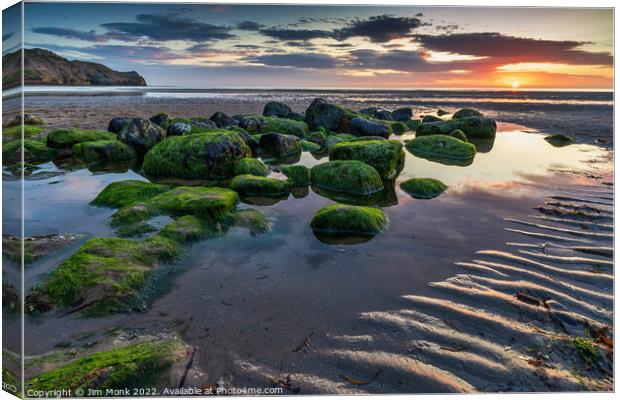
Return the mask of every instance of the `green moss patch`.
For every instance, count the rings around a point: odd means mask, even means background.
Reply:
[[[240,175],[249,174],[259,176],[267,176],[269,173],[269,169],[260,159],[252,158],[243,158],[237,162],[235,166],[235,175]]]
[[[113,207],[117,208],[144,201],[149,199],[170,189],[168,186],[135,180],[126,180],[124,181],[114,182],[105,187],[91,203],[95,205]]]
[[[147,201],[149,208],[155,209],[159,212],[169,214],[175,216],[193,215],[203,219],[212,219],[217,220],[230,216],[234,210],[238,197],[236,193],[228,189],[212,187],[178,187],[167,192],[161,194]]]
[[[409,126],[405,123],[403,122],[398,121],[394,122],[391,122],[391,124],[392,132],[396,135],[401,135],[405,133],[406,131],[410,130]]]
[[[371,166],[361,161],[353,160],[339,160],[337,161],[332,161],[314,166],[310,172],[312,185],[321,188],[333,191],[364,195],[374,193],[382,190],[384,186],[380,174]]]
[[[173,241],[160,236],[155,236],[140,242],[118,238],[96,238],[88,241],[75,253],[54,270],[38,285],[33,288],[26,299],[28,311],[43,311],[56,307],[74,307],[93,315],[98,315],[126,310],[129,300],[136,295],[144,284],[147,276],[160,262],[170,259],[178,253],[179,249]]]
[[[444,135],[420,136],[406,143],[406,147],[413,155],[439,162],[445,160],[448,164],[451,161],[461,161],[470,162],[474,157],[476,153],[476,148],[473,144],[464,142],[456,138]]]
[[[105,131],[92,130],[70,129],[58,129],[47,135],[47,144],[50,148],[65,149],[72,149],[75,144],[85,142],[89,142],[107,140],[115,140],[117,136],[113,133]]]
[[[46,371],[32,378],[26,382],[26,391],[75,390],[80,390],[86,393],[90,389],[126,389],[151,387],[158,385],[167,371],[176,363],[183,361],[187,354],[186,346],[177,340],[150,340],[115,349],[95,353],[78,359],[63,366]]]
[[[271,231],[272,223],[263,213],[255,209],[243,209],[237,211],[234,216],[234,225],[245,228],[249,230],[251,235],[254,236]]]
[[[144,171],[147,175],[159,178],[171,178],[217,180],[225,180],[235,175],[235,166],[240,159],[251,156],[251,151],[239,134],[225,130],[205,133],[169,137],[154,146],[145,156],[143,167]]]
[[[73,146],[73,152],[76,156],[89,163],[100,162],[114,162],[131,160],[136,157],[134,150],[124,143],[117,140],[100,140],[102,141],[97,141],[78,143]]]
[[[286,166],[282,167],[282,172],[288,179],[292,187],[303,187],[309,185],[309,171],[307,167],[300,165],[294,165],[290,166]]]
[[[24,138],[29,138],[37,135],[43,132],[45,129],[44,127],[33,125],[20,125],[7,128],[2,129],[3,134],[3,138],[16,139],[20,139],[22,134],[22,128],[24,132]]]
[[[55,151],[46,146],[43,142],[35,140],[26,139],[22,142],[21,140],[17,140],[9,142],[3,142],[2,146],[3,160],[3,165],[21,162],[21,154],[22,144],[23,142],[24,156],[24,161],[31,163],[41,163],[51,161],[55,155]]]
[[[394,140],[363,140],[361,141],[347,142],[336,144],[330,149],[329,154],[330,160],[355,160],[362,161],[375,168],[383,178],[389,179],[394,177],[400,172],[399,168],[402,164],[404,157],[403,147],[401,142]]]
[[[281,180],[273,178],[261,177],[247,174],[245,175],[240,175],[232,179],[230,186],[233,190],[244,196],[279,196],[288,194],[291,189],[291,183],[287,180]]]
[[[430,199],[438,196],[446,190],[447,186],[442,182],[436,179],[430,178],[412,178],[401,183],[400,187],[411,196],[418,199]]]
[[[322,147],[318,144],[313,142],[305,140],[301,142],[301,147],[303,151],[314,152],[318,152],[320,151]]]
[[[198,240],[206,236],[207,234],[207,230],[203,221],[196,217],[191,215],[187,215],[182,217],[181,217],[168,224],[161,230],[160,234],[163,236],[179,242],[186,242]]]
[[[586,363],[591,364],[597,360],[600,356],[600,355],[596,347],[593,343],[591,339],[587,337],[576,337],[572,339],[572,343],[578,356]]]
[[[450,136],[465,142],[468,142],[467,136],[465,134],[462,130],[459,129],[453,130],[450,135]]]
[[[465,134],[468,139],[491,139],[495,137],[496,131],[496,123],[493,119],[474,116],[457,119],[420,124],[416,129],[416,136],[439,135],[449,135],[455,130],[460,130]]]
[[[375,235],[385,230],[388,224],[388,219],[384,212],[379,209],[368,207],[339,204],[333,204],[320,209],[313,218],[310,224],[313,230],[324,234],[341,235],[353,234],[368,235]]]

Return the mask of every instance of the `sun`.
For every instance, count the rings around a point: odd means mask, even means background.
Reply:
[[[520,86],[519,82],[515,82],[517,81],[511,83],[511,87],[514,89],[518,89]]]

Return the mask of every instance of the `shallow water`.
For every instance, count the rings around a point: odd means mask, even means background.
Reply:
[[[181,323],[185,340],[204,349],[199,356],[199,364],[211,377],[225,374],[236,355],[277,363],[277,359],[289,357],[292,348],[311,331],[326,333],[348,332],[360,312],[398,307],[402,293],[425,293],[430,290],[428,282],[447,278],[454,273],[453,264],[483,247],[503,245],[505,232],[500,221],[504,216],[527,214],[540,187],[535,182],[553,175],[549,169],[584,170],[592,169],[592,161],[605,156],[606,152],[593,146],[579,144],[557,149],[544,141],[542,135],[524,133],[519,126],[500,124],[496,139],[467,166],[449,166],[415,157],[407,152],[405,166],[397,181],[393,197],[385,208],[390,220],[390,229],[366,242],[353,245],[323,243],[314,236],[308,223],[318,209],[333,202],[310,189],[306,197],[284,199],[271,205],[241,204],[242,208],[259,208],[273,221],[273,231],[255,236],[241,228],[232,228],[222,237],[203,241],[187,248],[186,254],[175,266],[176,274],[163,277],[164,284],[146,312],[88,319],[51,313],[26,319],[26,353],[33,354],[49,351],[60,341],[79,343],[82,334],[129,326],[150,330]],[[145,179],[133,170],[114,173],[92,172],[87,169],[63,170],[63,164],[48,163],[39,172],[63,173],[26,182],[26,235],[56,233],[81,233],[85,238],[114,235],[107,223],[114,210],[92,206],[88,204],[110,182],[128,179]],[[411,177],[431,177],[440,179],[450,186],[448,191],[434,200],[414,200],[398,188],[398,183]],[[32,287],[81,244],[77,243],[26,267],[26,288]],[[19,182],[3,181],[6,205],[19,194]],[[311,167],[328,159],[304,152],[298,163]],[[8,234],[19,225],[10,223],[4,227]],[[412,135],[403,135],[400,140],[412,139]]]

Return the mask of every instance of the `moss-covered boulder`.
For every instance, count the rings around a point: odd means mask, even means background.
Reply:
[[[317,130],[320,128],[324,128],[330,131],[337,132],[345,132],[349,119],[357,114],[352,111],[337,105],[329,103],[324,99],[316,97],[307,109],[305,114],[306,120],[311,130]]]
[[[271,133],[273,132],[285,135],[291,135],[302,139],[308,132],[308,126],[305,122],[284,118],[269,117],[259,116],[255,116],[256,123],[250,125],[245,129],[251,134],[258,134]]]
[[[445,121],[441,118],[433,115],[426,115],[422,118],[421,123],[423,124],[437,122],[441,122]]]
[[[392,132],[397,135],[401,135],[405,133],[405,132],[409,130],[409,127],[403,122],[397,121],[391,123]]]
[[[203,219],[212,219],[216,220],[229,217],[232,213],[238,200],[237,194],[233,191],[225,188],[209,187],[176,187],[176,188],[158,195],[145,202],[149,208],[154,209],[158,212],[175,216],[194,215]]]
[[[136,157],[135,151],[124,143],[117,140],[103,140],[99,141],[78,143],[73,146],[73,152],[76,156],[89,163],[100,162],[115,162],[131,160]]]
[[[323,234],[332,235],[375,235],[384,231],[388,225],[388,218],[382,210],[376,208],[338,204],[334,204],[322,208],[317,212],[311,221],[310,225],[313,231]]]
[[[301,142],[298,137],[291,135],[285,135],[277,133],[268,133],[260,136],[258,146],[262,154],[271,157],[277,158],[297,154],[301,152]]]
[[[286,118],[292,113],[292,109],[287,105],[283,103],[274,101],[269,101],[271,102],[266,103],[263,110],[263,116]]]
[[[468,108],[462,108],[464,109],[460,109],[453,114],[452,118],[454,119],[458,119],[470,117],[483,117],[482,113],[474,109]]]
[[[252,158],[242,158],[236,163],[235,168],[235,175],[240,175],[249,174],[259,176],[267,176],[269,173],[269,169],[260,159]]]
[[[227,128],[239,125],[239,122],[235,119],[222,112],[217,111],[208,119],[214,123],[215,123],[218,128]]]
[[[164,112],[163,112],[152,116],[149,120],[160,127],[164,130],[167,130],[172,120],[172,117],[168,114]]]
[[[354,135],[359,136],[379,136],[383,137],[388,138],[392,132],[390,123],[381,121],[376,121],[363,118],[359,117],[354,117],[349,120],[347,132]]]
[[[167,130],[167,136],[180,136],[191,133],[192,131],[192,127],[190,123],[186,122],[176,121],[178,122],[173,122],[168,125]]]
[[[313,142],[305,140],[301,142],[301,147],[303,151],[313,152],[317,152],[321,151],[322,147],[318,144]]]
[[[125,181],[114,182],[105,187],[91,203],[94,205],[118,208],[145,201],[171,189],[167,185],[154,184],[149,182],[134,180],[123,180]]]
[[[117,139],[133,147],[138,154],[143,155],[157,144],[166,138],[166,131],[159,126],[144,118],[133,118],[121,131],[117,136]]]
[[[99,315],[115,312],[126,311],[131,301],[144,286],[149,273],[158,267],[159,263],[171,259],[180,251],[176,243],[161,236],[153,236],[141,242],[118,238],[97,238],[89,240],[52,272],[39,284],[32,288],[26,299],[26,307],[29,312],[46,311],[55,307],[70,308],[83,311],[90,315]]]
[[[282,172],[288,179],[292,187],[303,187],[309,185],[309,176],[310,174],[308,168],[302,165],[294,165],[290,166],[286,166],[282,167]]]
[[[413,155],[435,161],[442,162],[448,164],[452,162],[456,165],[467,165],[472,162],[476,153],[476,148],[473,144],[464,142],[456,138],[444,135],[420,136],[406,143],[406,147]]]
[[[388,179],[394,178],[400,171],[405,157],[402,143],[396,140],[371,140],[363,141],[356,141],[340,143],[332,146],[329,152],[330,161],[339,160],[359,160],[375,168],[383,178]]]
[[[230,185],[231,189],[243,196],[279,196],[287,194],[290,192],[292,185],[288,180],[283,180],[246,174],[237,176],[231,181]]]
[[[93,130],[71,129],[57,129],[47,135],[47,146],[51,148],[62,149],[72,149],[75,144],[86,142],[109,140],[115,140],[116,136],[109,132]]]
[[[23,130],[23,138],[31,138],[39,135],[46,130],[44,127],[35,125],[18,125],[11,127],[2,129],[2,134],[3,140],[8,139],[8,140],[21,139]]]
[[[119,390],[117,391],[167,386],[169,378],[167,375],[175,364],[182,368],[182,364],[187,358],[188,349],[186,345],[176,339],[162,340],[155,340],[151,339],[129,345],[93,353],[73,360],[63,365],[48,369],[25,382],[26,392],[37,393],[52,392],[58,390],[87,393],[90,389],[99,390]]]
[[[327,140],[327,136],[324,132],[320,131],[315,131],[308,134],[306,140],[316,144],[322,147],[326,146]]]
[[[199,240],[207,235],[208,231],[205,226],[205,222],[198,218],[192,215],[187,215],[178,218],[163,227],[159,234],[163,236],[179,242],[186,242]]]
[[[440,116],[446,115],[450,113],[449,112],[442,109],[438,109],[437,111],[437,115]]]
[[[248,229],[253,237],[254,236],[268,232],[272,229],[272,224],[269,218],[264,214],[258,210],[254,209],[243,209],[238,211],[234,214],[233,218],[235,226],[242,227]]]
[[[455,130],[460,130],[466,135],[468,139],[490,139],[495,137],[496,131],[496,123],[494,119],[473,116],[445,121],[429,123],[423,123],[416,128],[416,136],[437,135],[449,135]]]
[[[328,135],[325,147],[326,145],[327,149],[329,149],[336,144],[344,142],[353,141],[354,141],[358,139],[358,137],[350,134],[336,134],[334,135]]]
[[[361,161],[353,160],[339,160],[337,161],[332,161],[314,166],[310,172],[311,186],[333,191],[362,195],[371,194],[380,191],[384,188],[382,180],[380,175],[375,168]]]
[[[385,109],[377,107],[370,107],[359,110],[359,113],[370,117],[375,119],[387,121],[392,121],[393,117],[391,112]]]
[[[115,117],[110,120],[107,131],[117,134],[120,133],[125,126],[128,125],[131,120],[130,118],[119,117]]]
[[[545,140],[553,146],[556,147],[562,147],[576,143],[575,142],[575,140],[571,137],[561,134],[555,134],[547,136],[543,139]]]
[[[442,182],[436,179],[430,178],[411,178],[401,183],[400,188],[411,196],[417,199],[430,199],[438,196],[446,190],[447,186]]]
[[[411,107],[403,107],[392,111],[392,119],[395,121],[406,122],[412,119],[413,117],[413,111]]]
[[[450,136],[463,141],[466,142],[468,142],[467,136],[465,134],[462,130],[458,129],[456,129],[450,133]]]
[[[21,139],[9,142],[3,142],[2,144],[3,164],[8,165],[21,162],[22,160],[22,144],[23,142],[24,162],[33,163],[40,163],[47,162],[53,159],[55,155],[55,151],[46,146],[44,142],[41,141],[25,139],[22,143]]]
[[[404,123],[408,126],[409,130],[415,131],[420,124],[422,123],[421,120],[422,119],[412,119],[407,121]]]
[[[143,166],[144,171],[147,175],[158,178],[172,178],[214,180],[225,180],[235,175],[235,166],[240,159],[251,156],[251,150],[237,133],[225,130],[205,133],[170,137],[159,143],[146,154]]]

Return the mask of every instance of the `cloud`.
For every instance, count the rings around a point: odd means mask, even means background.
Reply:
[[[108,29],[154,40],[164,41],[179,40],[195,41],[214,40],[230,39],[236,36],[229,32],[233,29],[229,27],[220,26],[202,22],[189,18],[172,15],[144,14],[140,14],[136,16],[136,22],[128,22],[105,23],[100,26]]]
[[[94,30],[88,31],[82,31],[68,28],[48,27],[40,27],[36,28],[32,28],[32,32],[40,34],[50,35],[55,36],[78,40],[94,42],[106,42],[110,40],[110,37],[104,34],[97,34]]]
[[[405,72],[442,72],[454,70],[469,70],[478,67],[485,67],[481,60],[468,60],[448,62],[432,62],[427,59],[428,55],[424,52],[409,50],[394,50],[383,52],[366,49],[355,50],[350,52],[347,58],[347,68],[363,70],[371,69],[380,70],[389,70]]]
[[[502,35],[498,33],[486,32],[483,33],[465,33],[438,35],[416,35],[414,40],[429,50],[503,59],[505,63],[515,59],[519,62],[548,62],[587,65],[612,65],[613,57],[610,53],[602,52],[590,52],[579,49],[588,42],[547,40]]]
[[[367,37],[371,42],[378,43],[382,43],[397,39],[408,37],[412,30],[423,25],[419,18],[403,17],[397,17],[385,14],[385,15],[374,16],[364,20],[360,19],[353,20],[347,27],[337,30],[333,33],[335,38],[342,40],[353,37]]]
[[[329,38],[333,36],[333,33],[331,31],[311,29],[296,29],[274,28],[260,29],[259,32],[266,36],[276,39],[284,41],[301,40],[307,40],[321,38]]]
[[[11,38],[15,34],[11,33],[6,33],[8,34],[3,34],[2,36],[2,40],[3,42]]]
[[[264,55],[248,58],[245,60],[252,63],[257,63],[269,66],[292,67],[299,68],[322,69],[327,69],[334,68],[337,64],[335,59],[327,55],[315,53],[291,53],[283,54],[276,54]]]
[[[256,22],[250,21],[244,21],[240,22],[236,25],[237,29],[254,31],[259,30],[262,26],[262,25]]]

